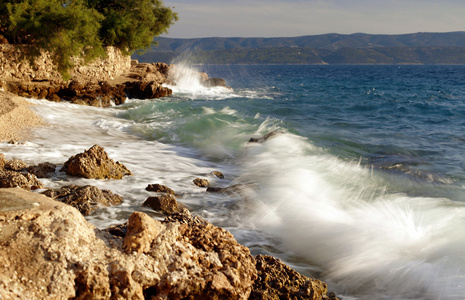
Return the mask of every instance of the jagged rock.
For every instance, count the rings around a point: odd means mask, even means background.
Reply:
[[[175,197],[171,194],[167,194],[163,195],[157,196],[147,198],[143,204],[142,205],[142,206],[146,206],[158,211],[160,211],[166,214],[169,214],[181,211],[181,210],[186,207],[180,203],[178,203]]]
[[[0,188],[20,187],[28,190],[32,190],[43,187],[43,184],[39,181],[35,175],[27,172],[28,165],[24,162],[16,159],[8,160],[5,158],[4,154],[0,153]]]
[[[28,169],[27,169],[29,173],[34,174],[36,177],[41,178],[46,178],[50,177],[50,175],[54,174],[56,169],[56,165],[53,164],[48,162],[44,162],[46,163],[40,163],[39,165],[35,166],[29,166]]]
[[[83,186],[73,185],[68,185],[55,190],[51,189],[44,192],[45,195],[54,199],[72,206],[76,208],[85,216],[89,215],[101,205],[106,206],[119,205],[122,201],[122,197],[109,191],[104,189],[102,190],[94,186],[88,185]]]
[[[99,179],[122,179],[126,175],[133,175],[123,164],[116,162],[109,158],[103,147],[95,145],[83,153],[78,154],[73,156],[66,162],[61,170],[72,176]]]
[[[39,188],[43,188],[43,184],[39,181],[35,175],[25,172],[19,172],[6,169],[0,169],[0,188],[5,188],[20,187],[27,190],[34,190]]]
[[[124,85],[119,85],[111,86],[108,82],[100,81],[98,83],[90,82],[83,83],[74,80],[69,83],[67,87],[61,89],[56,93],[59,97],[73,103],[85,105],[104,107],[110,107],[113,103],[117,105],[125,102],[126,96],[124,89]]]
[[[149,184],[146,188],[147,191],[150,191],[162,193],[166,193],[171,195],[175,195],[175,192],[170,188],[164,185],[158,184]]]
[[[208,180],[206,179],[196,178],[198,179],[194,179],[193,182],[196,186],[201,187],[208,187],[210,184]]]
[[[20,171],[24,170],[28,168],[28,164],[20,160],[14,159],[10,160],[5,160],[3,164],[3,168],[7,170],[16,171]]]
[[[209,78],[201,82],[205,87],[214,87],[218,86],[223,87],[230,89],[232,88],[227,85],[225,80],[221,78]]]
[[[258,277],[253,286],[253,290],[249,299],[254,300],[289,299],[309,299],[313,300],[326,299],[330,299],[327,295],[327,287],[326,283],[319,281],[321,280],[306,277],[300,274],[283,263],[278,259],[265,255],[257,255],[255,258]]]
[[[128,98],[147,99],[159,98],[168,96],[172,94],[172,90],[166,87],[161,86],[160,82],[152,81],[129,81],[124,83],[125,87],[126,95],[127,93]]]
[[[218,171],[213,171],[212,174],[216,176],[216,177],[220,179],[224,179],[224,175],[220,172]]]
[[[128,230],[123,240],[94,227],[74,208],[41,195],[18,189],[0,189],[0,298],[5,299],[208,299],[247,299],[257,276],[254,259],[247,248],[237,243],[230,233],[186,212],[176,215],[164,222],[157,221],[140,212],[133,213],[128,222]]]

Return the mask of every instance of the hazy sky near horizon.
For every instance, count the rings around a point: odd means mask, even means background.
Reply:
[[[163,36],[175,38],[218,37],[287,37],[331,33],[349,34],[353,33],[388,34],[398,34],[420,32],[434,32],[465,31],[465,0],[459,0],[306,0],[167,0],[163,0],[166,6],[173,7],[179,16],[179,21],[170,27],[168,34]]]

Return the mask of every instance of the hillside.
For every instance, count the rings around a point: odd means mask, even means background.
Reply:
[[[133,55],[134,58],[142,62],[160,61],[169,63],[180,56],[184,57],[188,56],[193,63],[220,64],[381,64],[465,64],[465,32],[450,32],[446,33],[420,33],[397,35],[376,35],[359,33],[347,35],[337,34],[330,34],[293,37],[271,38],[207,38],[185,39],[157,38],[158,46],[142,55]]]

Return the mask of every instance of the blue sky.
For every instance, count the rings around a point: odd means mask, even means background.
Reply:
[[[375,34],[396,34],[420,32],[434,32],[465,31],[465,0],[342,0],[196,0],[163,0],[166,6],[173,7],[179,16],[179,21],[170,27],[167,37],[180,38],[207,37],[277,37],[335,33],[347,34],[360,32]]]

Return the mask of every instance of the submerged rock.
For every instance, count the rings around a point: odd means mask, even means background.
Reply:
[[[126,175],[133,175],[123,164],[116,162],[109,158],[103,147],[96,145],[82,153],[72,156],[64,165],[61,170],[65,172],[68,175],[79,177],[98,179],[122,179]]]
[[[239,244],[229,232],[198,217],[192,217],[187,211],[177,214],[163,222],[158,221],[141,212],[134,212],[129,219],[126,233],[123,240],[93,226],[74,208],[39,194],[27,192],[21,189],[0,189],[0,298],[5,299],[207,299],[248,299],[253,283],[257,277],[254,259],[247,248]]]
[[[85,216],[89,215],[101,205],[106,207],[114,205],[118,205],[122,203],[122,197],[109,191],[104,189],[102,190],[94,186],[88,185],[83,186],[75,185],[68,185],[55,190],[51,189],[44,192],[45,195],[54,199],[72,206],[76,208]]]

